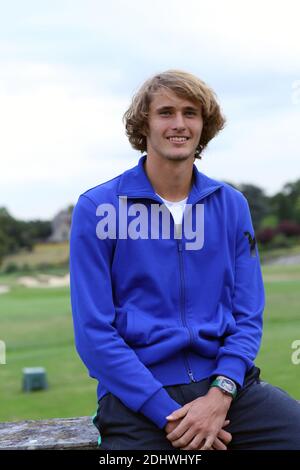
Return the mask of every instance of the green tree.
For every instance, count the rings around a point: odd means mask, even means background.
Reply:
[[[270,198],[270,203],[272,210],[277,216],[279,220],[287,220],[294,221],[300,223],[300,178],[294,182],[290,182],[284,185],[282,191],[276,194]]]
[[[51,235],[51,223],[48,221],[42,221],[38,220],[26,222],[24,221],[14,219],[4,207],[0,207],[0,265],[4,256],[10,254],[14,253],[23,248],[30,250],[36,242],[45,240]]]
[[[270,210],[269,199],[265,194],[264,190],[257,186],[249,184],[240,184],[239,189],[244,195],[247,198],[251,212],[253,224],[255,229],[259,228],[260,224],[265,217],[270,214]]]

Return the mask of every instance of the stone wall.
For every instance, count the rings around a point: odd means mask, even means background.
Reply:
[[[35,420],[15,422],[6,422],[0,423],[0,450],[10,450],[49,449],[60,449],[64,450],[73,449],[97,449],[98,438],[99,434],[92,422],[92,417],[88,416],[87,417],[65,418],[41,420]]]

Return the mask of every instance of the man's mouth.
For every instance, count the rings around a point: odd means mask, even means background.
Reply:
[[[189,138],[184,136],[169,136],[171,137],[167,137],[167,138],[170,142],[177,143],[182,143],[186,142]]]

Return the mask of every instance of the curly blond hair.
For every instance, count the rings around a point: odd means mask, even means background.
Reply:
[[[133,148],[142,152],[146,152],[147,144],[146,136],[148,129],[148,116],[149,108],[153,94],[162,88],[173,91],[177,95],[183,98],[199,103],[201,107],[203,122],[203,127],[201,137],[196,151],[195,158],[201,158],[201,153],[208,143],[225,125],[225,118],[222,114],[214,92],[208,85],[197,77],[189,73],[178,70],[169,70],[162,73],[158,74],[147,80],[133,97],[130,107],[128,108],[123,117],[126,129],[126,133]]]

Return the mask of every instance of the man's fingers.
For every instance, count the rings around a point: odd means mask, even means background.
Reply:
[[[189,406],[186,405],[181,408],[175,411],[165,418],[169,421],[172,421],[180,419],[184,417],[187,413],[189,409]]]
[[[165,425],[165,430],[166,434],[168,434],[172,432],[180,423],[180,420],[178,420],[174,421],[168,422],[166,426]]]
[[[203,439],[197,435],[184,447],[181,447],[180,450],[199,450],[200,448],[204,443]]]
[[[217,438],[211,437],[213,436],[208,436],[205,440],[204,445],[199,449],[202,450],[212,450],[212,448],[214,441]]]
[[[171,441],[174,441],[180,439],[182,435],[188,431],[190,426],[189,425],[186,421],[185,419],[182,419],[176,428],[171,432],[166,435],[167,439]]]
[[[218,450],[227,450],[227,448],[225,444],[219,439],[216,437],[212,445],[213,449]]]
[[[171,442],[172,446],[178,448],[178,447],[181,448],[186,446],[196,437],[193,432],[189,429],[187,429],[187,431],[182,434],[178,439],[172,439]]]
[[[232,435],[228,432],[223,429],[221,429],[217,435],[217,438],[223,442],[223,443],[227,445],[231,442],[232,438]]]

